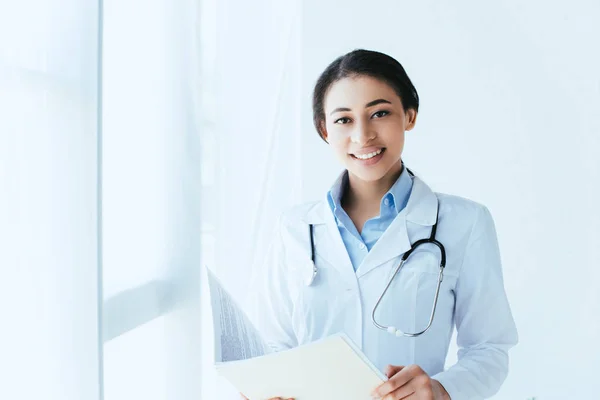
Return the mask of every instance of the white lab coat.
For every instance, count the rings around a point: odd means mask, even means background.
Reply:
[[[282,350],[323,338],[340,331],[346,333],[378,368],[383,370],[387,364],[400,365],[417,364],[433,378],[441,382],[453,400],[488,398],[498,391],[508,373],[508,350],[517,343],[517,332],[505,292],[499,251],[493,219],[485,206],[460,197],[434,193],[419,177],[414,177],[413,189],[406,207],[395,219],[379,239],[355,272],[326,199],[298,206],[282,215],[264,268],[257,272],[261,286],[255,298],[256,322],[264,337],[275,350]],[[429,331],[419,337],[396,337],[375,327],[370,319],[373,308],[403,254],[419,239],[429,237],[436,218],[436,208],[439,201],[439,221],[436,237],[446,248],[447,262],[434,321]],[[378,309],[378,322],[387,326],[391,325],[409,332],[421,331],[428,323],[439,272],[439,250],[433,245],[420,246],[409,258],[395,279]],[[309,223],[314,224],[314,231],[317,277],[311,286],[306,286],[310,255]],[[454,325],[457,329],[458,362],[444,372],[444,365]]]

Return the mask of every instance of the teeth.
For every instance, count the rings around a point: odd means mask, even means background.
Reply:
[[[378,151],[366,154],[360,155],[355,155],[355,157],[364,160],[366,160],[371,158],[374,157],[382,152],[382,149],[379,149]]]

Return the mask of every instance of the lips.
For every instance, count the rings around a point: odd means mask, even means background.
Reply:
[[[382,153],[384,149],[380,149],[372,152],[360,154],[355,154],[353,155],[354,157],[362,160],[366,160],[374,157]]]
[[[373,165],[377,163],[382,159],[386,149],[384,148],[380,148],[374,151],[364,152],[361,154],[354,155],[356,154],[349,154],[355,162],[363,166],[368,166]]]
[[[383,153],[386,149],[383,147],[369,147],[350,154],[353,158],[360,160],[367,160],[377,156]]]

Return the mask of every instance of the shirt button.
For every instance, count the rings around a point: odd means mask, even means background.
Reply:
[[[364,243],[360,243],[359,246],[360,249],[363,250],[367,247],[365,245]]]
[[[388,198],[384,199],[384,204],[385,206],[389,206],[390,204],[390,202]]]

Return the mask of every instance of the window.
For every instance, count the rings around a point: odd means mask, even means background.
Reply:
[[[106,400],[122,400],[137,398],[152,400],[201,398],[213,398],[202,383],[203,363],[208,368],[203,346],[210,346],[211,332],[206,330],[206,306],[201,302],[200,267],[210,254],[214,233],[209,214],[202,212],[211,205],[210,188],[214,183],[214,158],[210,150],[214,123],[203,110],[210,106],[212,93],[207,75],[211,73],[210,26],[200,10],[202,4],[191,1],[173,3],[167,0],[105,0],[103,21],[102,102],[102,209],[104,321],[104,387]],[[199,53],[206,45],[210,51]]]

